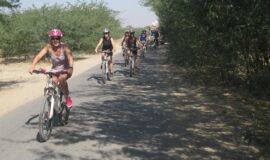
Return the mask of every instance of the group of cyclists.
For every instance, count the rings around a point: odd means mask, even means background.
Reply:
[[[64,36],[60,29],[52,29],[49,33],[50,41],[41,50],[35,57],[29,69],[29,73],[32,74],[35,69],[36,65],[48,52],[51,58],[52,65],[51,69],[59,73],[52,76],[53,81],[57,84],[62,91],[66,99],[66,106],[70,108],[72,107],[72,100],[69,94],[67,79],[71,77],[73,72],[73,65],[74,61],[72,53],[69,47],[60,39]],[[127,30],[124,34],[121,44],[122,48],[128,51],[128,52],[124,54],[133,54],[135,57],[135,64],[137,57],[138,49],[142,48],[142,46],[152,41],[154,43],[155,47],[159,46],[158,40],[159,36],[159,32],[155,31],[151,31],[151,36],[148,36],[146,30],[143,30],[138,39],[135,35],[135,30]],[[115,46],[113,38],[110,35],[109,29],[105,28],[103,32],[103,35],[100,39],[95,49],[96,54],[100,46],[102,45],[101,60],[103,60],[105,55],[105,50],[109,50],[109,62],[108,60],[110,74],[113,74],[113,68],[112,61],[113,51],[115,51]],[[60,72],[64,70],[67,72]]]

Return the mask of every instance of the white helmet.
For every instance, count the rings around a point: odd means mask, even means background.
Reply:
[[[103,32],[104,33],[109,33],[110,32],[108,28],[105,28]]]

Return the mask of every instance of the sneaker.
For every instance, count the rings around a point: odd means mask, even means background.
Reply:
[[[73,107],[72,106],[72,101],[70,96],[67,96],[66,99],[66,106],[69,108]]]
[[[102,65],[101,63],[100,69],[102,69]]]

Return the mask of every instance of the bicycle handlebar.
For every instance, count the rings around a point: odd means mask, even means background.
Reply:
[[[68,73],[68,71],[66,70],[55,70],[53,69],[49,71],[45,70],[47,69],[41,68],[40,69],[36,70],[38,69],[33,70],[33,73],[39,74],[52,75],[57,75],[63,73]]]

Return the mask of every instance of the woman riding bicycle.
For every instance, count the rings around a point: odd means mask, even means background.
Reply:
[[[107,53],[109,57],[109,62],[108,60],[110,74],[112,74],[113,67],[112,63],[112,59],[113,51],[115,47],[114,46],[114,41],[112,37],[110,35],[110,31],[106,28],[105,28],[103,33],[103,37],[100,38],[99,42],[96,47],[95,50],[96,53],[98,53],[98,49],[102,43],[102,51],[101,60],[103,61],[106,55],[105,51],[110,51],[110,53]]]
[[[147,39],[147,35],[146,30],[142,30],[142,31],[139,37],[139,40],[142,46],[145,45],[146,45]]]
[[[124,43],[127,42],[130,35],[130,31],[128,30],[126,30],[123,37],[122,36],[121,46],[123,50],[125,48]],[[123,56],[124,56],[124,55],[123,54]]]
[[[137,56],[137,52],[139,44],[137,37],[135,37],[135,31],[130,31],[130,35],[125,45],[127,46],[127,47],[130,51],[135,57],[135,61],[136,63]]]
[[[35,69],[36,64],[48,53],[50,54],[52,65],[52,70],[59,71],[59,72],[63,71],[67,71],[65,73],[61,73],[58,75],[53,75],[52,78],[56,85],[57,83],[65,96],[66,98],[66,103],[67,107],[72,107],[72,101],[70,96],[69,95],[69,91],[68,86],[67,79],[71,77],[73,72],[73,64],[74,62],[73,57],[71,51],[68,46],[64,43],[60,41],[63,35],[60,29],[52,29],[49,33],[49,37],[51,38],[49,43],[45,45],[45,46],[38,54],[34,59],[31,66],[29,70],[29,73],[33,74],[32,73]]]

